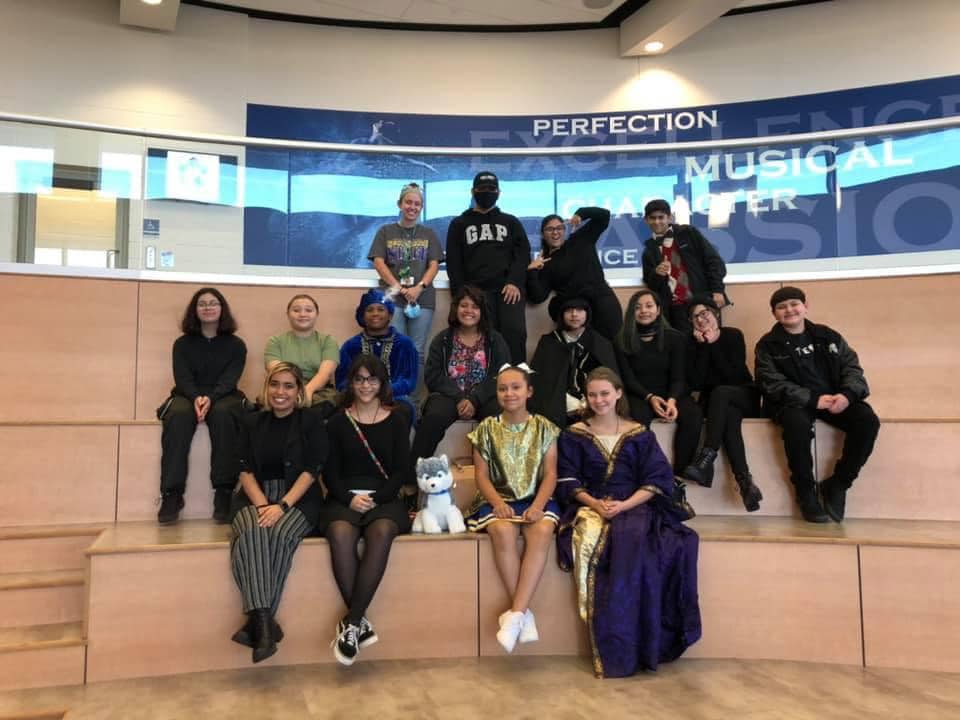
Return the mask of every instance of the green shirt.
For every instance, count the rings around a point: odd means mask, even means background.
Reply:
[[[265,366],[274,361],[282,361],[291,363],[297,366],[303,374],[305,382],[309,382],[316,374],[322,362],[330,359],[336,365],[339,360],[339,348],[337,342],[329,335],[325,335],[315,331],[312,335],[305,337],[299,337],[292,330],[287,333],[270,337],[267,343],[264,355]]]

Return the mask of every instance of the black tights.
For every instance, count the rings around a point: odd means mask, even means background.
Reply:
[[[393,520],[382,518],[372,522],[364,528],[359,528],[346,521],[334,521],[328,526],[325,535],[330,545],[334,576],[342,597],[348,609],[347,621],[352,624],[359,625],[384,575],[393,540],[399,533],[399,528]],[[358,555],[358,543],[361,536],[364,540],[364,552],[362,558]]]

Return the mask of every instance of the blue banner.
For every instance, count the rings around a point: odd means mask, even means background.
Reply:
[[[680,221],[697,224],[730,263],[846,257],[960,248],[960,129],[909,135],[700,153],[618,154],[616,144],[750,137],[859,127],[960,114],[960,75],[905,83],[786,98],[694,108],[557,116],[466,117],[352,112],[248,105],[247,135],[260,137],[382,145],[383,154],[337,153],[248,148],[246,157],[244,262],[250,264],[355,268],[368,266],[367,251],[378,226],[396,220],[396,197],[402,185],[414,180],[426,188],[423,220],[444,240],[450,220],[469,206],[471,178],[480,169],[494,170],[501,178],[500,208],[521,218],[536,250],[541,217],[554,211],[567,218],[583,205],[607,206],[615,216],[597,248],[605,267],[636,267],[648,232],[642,219],[643,204],[657,197],[671,201]],[[573,144],[610,146],[609,154],[586,156],[484,157],[484,147],[561,147]],[[477,147],[474,157],[390,155],[390,144]]]

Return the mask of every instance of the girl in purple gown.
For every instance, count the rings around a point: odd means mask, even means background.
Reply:
[[[563,569],[575,572],[582,618],[588,625],[595,674],[599,677],[625,677],[641,670],[655,670],[660,662],[675,660],[702,635],[697,593],[698,534],[681,523],[682,515],[674,502],[674,475],[652,432],[630,420],[621,380],[612,370],[601,367],[588,374],[586,392],[588,407],[583,420],[562,433],[558,445],[558,482],[556,495],[564,509],[557,538],[559,563]]]

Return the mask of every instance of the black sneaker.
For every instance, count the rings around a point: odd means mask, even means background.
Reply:
[[[160,508],[158,512],[158,521],[160,525],[175,524],[179,519],[179,515],[184,506],[184,502],[182,494],[176,493],[169,493],[162,496]]]
[[[334,655],[337,661],[346,666],[352,665],[356,659],[359,651],[358,634],[359,630],[356,625],[346,623],[345,621],[340,621],[337,626],[337,635],[332,644],[334,651]]]
[[[218,524],[228,524],[230,512],[233,490],[232,492],[232,488],[215,488],[213,518]]]
[[[372,625],[365,616],[361,618],[361,622],[358,629],[358,646],[361,648],[365,648],[378,642],[378,637]]]
[[[829,517],[823,508],[814,489],[810,490],[798,495],[798,503],[804,520],[810,523],[825,523],[829,521]]]
[[[830,519],[838,523],[843,521],[845,512],[846,488],[836,481],[835,477],[831,477],[820,483],[820,490],[823,507]]]

